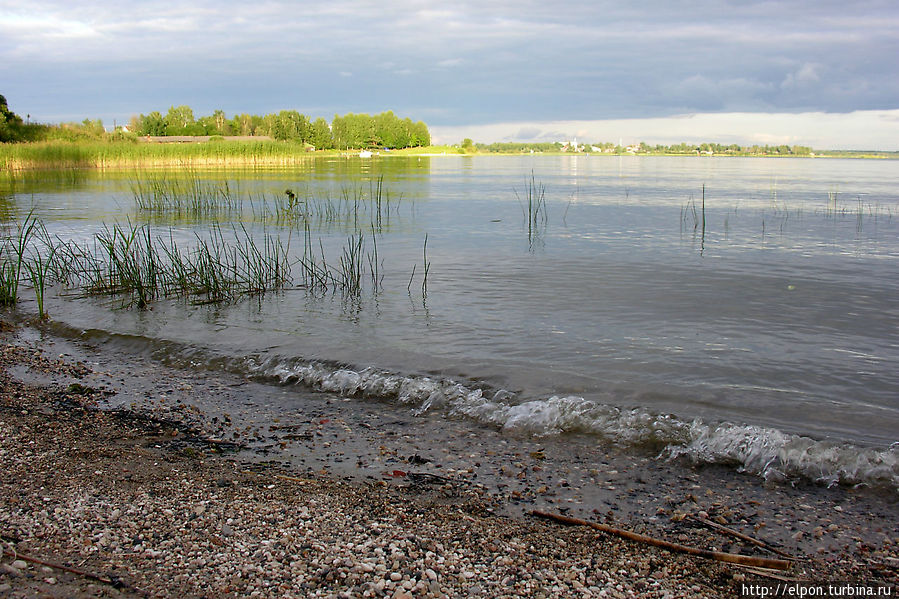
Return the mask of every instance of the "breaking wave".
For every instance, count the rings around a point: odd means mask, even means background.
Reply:
[[[684,459],[699,464],[723,464],[777,483],[804,479],[827,485],[865,485],[899,491],[899,441],[886,448],[866,447],[786,433],[773,427],[685,420],[674,415],[653,413],[641,408],[625,408],[599,403],[575,395],[524,400],[511,391],[458,383],[450,379],[392,373],[372,368],[357,370],[343,365],[292,358],[228,357],[208,354],[205,350],[168,341],[96,330],[76,330],[59,323],[50,326],[60,334],[119,344],[149,351],[154,357],[175,367],[223,370],[269,383],[302,385],[314,390],[405,405],[417,414],[435,412],[468,419],[512,433],[545,437],[568,433],[590,434],[621,446],[651,449],[666,459]]]
[[[418,414],[438,410],[451,416],[462,417],[507,431],[538,436],[578,433],[592,434],[617,444],[661,449],[661,455],[671,459],[686,459],[698,463],[729,465],[771,481],[786,482],[802,478],[830,486],[834,484],[879,486],[899,491],[899,441],[888,448],[869,448],[786,433],[775,428],[727,423],[713,424],[698,420],[688,421],[669,414],[654,414],[639,408],[622,408],[599,403],[577,396],[553,397],[522,401],[512,392],[464,385],[448,379],[401,375],[368,368],[359,371],[339,366],[273,358],[262,362],[249,361],[250,374],[263,379],[273,379],[282,384],[300,384],[331,393],[396,402],[409,406]]]

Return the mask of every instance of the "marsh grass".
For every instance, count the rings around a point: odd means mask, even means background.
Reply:
[[[39,249],[35,249],[28,260],[24,264],[30,278],[34,292],[40,320],[46,320],[48,315],[45,309],[44,299],[47,286],[52,277],[54,257],[57,249],[52,243],[45,229],[41,223],[38,230],[37,235],[47,252],[43,254]]]
[[[520,205],[527,229],[529,249],[533,250],[536,244],[541,241],[542,235],[545,231],[548,221],[546,202],[546,192],[544,184],[536,180],[532,170],[530,178],[526,180],[523,198],[517,190],[513,190]]]
[[[159,216],[164,215],[179,219],[208,219],[237,216],[243,212],[243,194],[238,190],[232,190],[228,181],[215,182],[205,181],[195,176],[187,178],[178,178],[156,177],[132,181],[131,190],[137,208],[141,212]]]
[[[681,228],[682,232],[687,229],[691,229],[694,231],[698,230],[701,220],[700,215],[696,203],[695,198],[691,195],[690,199],[681,207],[680,215]]]
[[[14,305],[18,300],[18,290],[23,268],[27,268],[26,253],[32,238],[38,234],[42,228],[40,222],[31,210],[26,216],[23,222],[16,224],[16,234],[4,238],[0,244],[0,305],[9,306]]]
[[[150,226],[127,224],[106,225],[86,243],[45,239],[46,252],[28,268],[38,293],[39,310],[43,316],[43,288],[49,281],[57,282],[83,296],[122,296],[124,305],[145,309],[160,298],[186,298],[195,303],[216,303],[234,300],[246,295],[262,294],[287,288],[292,284],[289,238],[285,244],[278,236],[263,233],[259,241],[242,227],[233,227],[227,231],[219,226],[213,226],[204,234],[195,232],[195,243],[186,249],[179,246],[172,229],[166,234],[157,234]]]
[[[297,228],[309,226],[322,230],[341,230],[352,234],[369,229],[380,233],[400,218],[401,201],[392,198],[384,183],[383,175],[369,181],[368,185],[344,186],[335,197],[329,194],[316,196],[306,190],[285,189],[282,194],[248,193],[226,181],[207,181],[194,174],[186,177],[174,178],[149,176],[136,179],[131,182],[132,197],[138,212],[161,222],[212,221],[238,220]]]
[[[102,142],[68,142],[60,141],[10,144],[0,144],[0,169],[16,170],[40,168],[107,168],[177,166],[286,166],[306,163],[313,158],[304,147],[293,143],[270,140],[246,140],[197,143],[145,143],[137,141]]]
[[[293,269],[299,267],[300,285],[312,294],[337,294],[358,300],[364,291],[379,294],[385,278],[384,262],[379,253],[378,236],[398,217],[400,203],[391,197],[381,176],[368,182],[367,186],[344,187],[338,196],[317,197],[287,188],[283,194],[253,196],[226,182],[208,182],[191,173],[185,178],[143,177],[132,182],[131,191],[139,214],[181,222],[210,220],[207,230],[184,234],[179,227],[132,223],[103,224],[99,231],[83,241],[51,239],[41,223],[31,214],[0,241],[0,304],[14,305],[23,279],[31,282],[36,294],[40,316],[46,317],[44,297],[48,285],[59,284],[62,292],[82,296],[106,296],[122,298],[122,306],[149,309],[159,299],[183,298],[195,304],[216,303],[293,288]],[[328,256],[323,238],[312,233],[333,228],[350,232],[337,255]],[[289,251],[295,230],[302,229],[303,243],[302,258]],[[426,294],[430,266],[425,235],[422,292]],[[253,234],[242,223],[253,222]],[[269,226],[278,227],[274,234],[267,233]]]
[[[304,287],[315,294],[334,293],[357,298],[362,294],[365,288],[365,281],[369,281],[371,292],[377,294],[382,288],[384,276],[383,271],[383,261],[379,258],[377,246],[377,234],[373,231],[370,237],[372,249],[368,250],[368,242],[364,232],[358,231],[348,237],[335,264],[329,264],[322,240],[318,239],[317,249],[313,243],[311,232],[308,226],[304,229],[304,253],[299,261]]]

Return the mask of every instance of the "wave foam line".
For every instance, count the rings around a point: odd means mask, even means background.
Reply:
[[[578,396],[552,397],[516,403],[516,394],[505,390],[486,393],[482,388],[471,388],[451,380],[386,373],[371,368],[358,371],[346,368],[334,368],[318,363],[271,359],[259,364],[250,364],[251,372],[264,378],[273,378],[284,384],[301,384],[336,394],[374,398],[410,405],[417,415],[436,409],[454,417],[463,417],[510,432],[540,436],[550,436],[566,433],[593,434],[620,445],[662,448],[662,454],[670,459],[685,458],[698,463],[733,465],[740,470],[774,481],[787,481],[803,478],[830,486],[835,484],[884,486],[899,492],[899,442],[888,448],[863,448],[850,444],[816,440],[771,428],[728,423],[710,424],[697,420],[685,421],[672,415],[654,414],[638,408],[626,409],[597,403]]]

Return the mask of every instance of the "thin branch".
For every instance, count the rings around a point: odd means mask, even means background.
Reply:
[[[669,550],[724,562],[761,567],[780,570],[789,570],[794,562],[787,560],[766,558],[718,552],[682,545],[651,537],[611,526],[561,515],[534,510],[531,515],[542,518],[553,520],[564,524],[585,526],[627,539],[641,542]]]

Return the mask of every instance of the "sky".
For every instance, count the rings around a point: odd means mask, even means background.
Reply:
[[[34,121],[52,123],[101,118],[107,126],[126,123],[132,116],[186,104],[200,117],[221,108],[229,117],[239,113],[264,114],[287,109],[330,120],[335,114],[392,112],[428,123],[435,142],[457,143],[467,136],[478,142],[563,140],[664,143],[693,142],[799,144],[821,149],[899,150],[899,7],[897,0],[774,0],[621,1],[587,0],[553,3],[542,0],[377,1],[185,0],[0,0],[0,89],[11,110]]]

